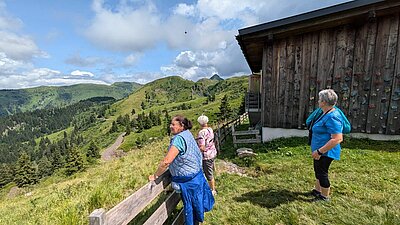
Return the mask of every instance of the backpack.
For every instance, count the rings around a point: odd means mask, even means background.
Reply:
[[[310,130],[315,121],[317,121],[319,117],[323,114],[323,112],[321,108],[317,108],[309,115],[306,121],[307,128]],[[342,133],[345,134],[347,134],[351,132],[351,125],[347,118],[342,111],[341,109],[336,106],[333,107],[341,114],[342,120],[343,129]]]

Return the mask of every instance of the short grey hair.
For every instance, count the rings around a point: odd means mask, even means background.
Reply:
[[[326,90],[321,90],[319,93],[319,100],[326,102],[328,105],[333,106],[337,103],[338,97],[334,90],[332,89],[324,89]]]
[[[199,118],[198,116],[198,120],[196,121],[198,121],[200,125],[204,125],[208,123],[209,119],[208,117],[202,114]]]

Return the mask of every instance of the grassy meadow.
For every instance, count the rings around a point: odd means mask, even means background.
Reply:
[[[400,224],[400,141],[389,142],[353,139],[345,137],[341,160],[332,162],[330,173],[332,192],[330,202],[314,202],[307,194],[313,187],[314,179],[310,151],[306,138],[278,139],[267,143],[239,146],[252,148],[258,155],[253,158],[240,159],[236,155],[230,137],[224,144],[216,161],[216,179],[218,192],[214,209],[206,215],[204,224],[280,224],[379,224]],[[32,186],[16,189],[14,184],[10,184],[0,189],[0,225],[27,224],[54,225],[89,224],[88,216],[96,208],[110,209],[147,183],[148,176],[156,170],[159,162],[166,153],[169,139],[162,134],[163,126],[156,126],[141,133],[132,133],[126,136],[120,148],[128,154],[122,158],[87,166],[86,170],[67,177],[62,170]],[[82,132],[84,138],[92,140],[103,149],[112,143],[123,130],[109,134],[110,125],[118,116],[128,114],[135,108],[137,114],[143,112],[140,108],[141,101],[148,92],[159,90],[153,100],[155,103],[144,112],[168,110],[170,116],[182,113],[194,122],[193,133],[197,133],[199,129],[196,118],[203,113],[209,116],[211,122],[216,120],[221,100],[224,95],[230,96],[230,104],[233,110],[239,108],[243,93],[239,91],[247,88],[247,77],[237,77],[218,83],[209,91],[216,94],[216,101],[206,103],[206,97],[189,98],[188,94],[179,97],[182,101],[162,103],[175,94],[164,91],[181,79],[171,77],[143,87],[128,97],[117,102],[111,106],[113,115]],[[144,220],[165,196],[161,196],[138,218],[130,224],[142,224]],[[148,140],[142,148],[136,148],[135,141],[140,137]],[[185,110],[174,110],[174,107],[183,103],[190,104],[192,108]],[[52,140],[60,139],[63,135],[63,131],[48,136]],[[238,129],[247,129],[246,124]],[[70,127],[67,132],[72,132]]]
[[[236,157],[230,139],[223,147],[217,161],[217,173],[216,177],[218,192],[214,209],[206,215],[205,224],[400,224],[400,178],[398,173],[400,157],[400,142],[383,142],[351,139],[347,138],[343,145],[342,160],[332,162],[330,173],[332,192],[330,202],[312,202],[312,198],[306,195],[314,183],[310,153],[305,138],[291,138],[289,139],[279,139],[268,143],[251,146],[258,155],[251,159],[240,159]],[[133,149],[126,157],[101,164],[95,167],[74,175],[72,179],[59,176],[54,176],[36,186],[20,190],[21,193],[13,197],[7,197],[10,186],[0,191],[0,224],[88,224],[88,216],[96,207],[109,209],[138,189],[147,182],[147,176],[153,172],[166,151],[168,139],[164,138],[140,149]],[[231,162],[244,171],[243,174],[231,173],[225,162]]]

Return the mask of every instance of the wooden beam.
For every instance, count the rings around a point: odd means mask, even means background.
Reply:
[[[105,225],[105,209],[101,208],[102,209],[95,209],[89,216],[89,224],[92,225]]]
[[[124,200],[106,213],[106,224],[110,224],[117,225],[127,224],[137,215],[152,201],[161,193],[163,192],[164,188],[170,184],[171,180],[171,176],[169,170],[168,170],[154,182],[152,181],[148,183],[133,194]]]
[[[171,213],[176,207],[180,200],[180,195],[174,191],[159,207],[148,219],[144,224],[145,225],[162,225],[168,218]]]

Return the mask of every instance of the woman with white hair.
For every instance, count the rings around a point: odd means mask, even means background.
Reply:
[[[214,175],[214,162],[217,152],[214,142],[214,133],[212,128],[207,126],[209,120],[207,116],[201,115],[198,119],[201,129],[198,134],[197,140],[199,148],[202,153],[203,157],[202,165],[204,173],[206,177],[213,194],[214,196],[217,192],[216,191]]]
[[[339,111],[335,109],[338,97],[334,90],[330,89],[326,89],[319,92],[319,98],[318,103],[323,112],[323,114],[316,120],[312,126],[312,136],[311,143],[312,157],[314,160],[314,170],[316,179],[314,188],[311,193],[311,194],[315,196],[317,200],[329,201],[330,185],[328,174],[329,167],[332,161],[340,159],[341,148],[340,144],[343,140],[343,130],[342,117]]]

